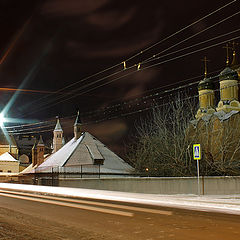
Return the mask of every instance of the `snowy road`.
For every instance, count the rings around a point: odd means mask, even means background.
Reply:
[[[79,189],[70,189],[23,185],[7,185],[8,189],[0,184],[1,192],[0,190],[0,224],[5,221],[9,224],[27,224],[27,220],[31,223],[31,227],[24,226],[24,231],[34,239],[117,239],[140,240],[175,239],[210,239],[223,240],[240,239],[240,216],[229,214],[231,212],[238,211],[239,205],[239,200],[238,196],[231,197],[227,196],[217,197],[175,196],[167,196],[136,194],[129,194],[117,192],[99,191]],[[29,188],[20,193],[16,188]],[[189,210],[195,208],[200,206],[200,211]],[[44,194],[47,190],[53,192],[50,194]],[[42,194],[36,194],[37,190],[42,192]],[[183,209],[182,205],[187,205],[188,201],[188,206]],[[209,212],[210,207],[213,207],[213,211]],[[178,205],[178,209],[172,205]],[[17,222],[21,217],[21,223]],[[9,190],[10,186],[15,189]],[[55,230],[51,231],[51,226]],[[5,216],[1,215],[4,211]]]

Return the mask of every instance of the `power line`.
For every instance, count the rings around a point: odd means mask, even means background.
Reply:
[[[5,126],[5,129],[15,129],[16,131],[16,128],[25,128],[42,124],[45,124],[53,122],[55,123],[55,116],[54,118],[50,118],[49,120],[31,123],[18,125],[10,126]],[[140,98],[136,98],[128,101],[124,101],[123,103],[119,103],[114,105],[109,106],[103,109],[91,111],[83,113],[81,114],[88,115],[89,115],[93,113],[103,112],[108,110],[109,109],[120,106],[121,105],[125,105],[130,104],[134,102]],[[204,76],[203,74],[198,76],[186,79],[179,81],[176,83],[169,84],[164,86],[145,91],[146,92],[154,91],[184,82],[199,78]],[[141,96],[141,98],[145,99],[149,97],[157,95],[162,94],[176,90],[176,87],[171,89],[167,89],[160,93],[157,93],[145,96]],[[193,85],[198,83],[198,81],[194,82],[193,82],[186,85],[181,85],[177,87],[178,89],[183,88],[188,86]],[[61,118],[61,120],[66,119],[66,118],[71,119],[75,117],[75,115],[70,116]],[[220,69],[217,70],[209,73],[209,75],[220,71]]]
[[[95,116],[97,113],[101,113],[113,108],[131,104],[134,103],[139,100],[142,99],[144,100],[152,97],[159,96],[164,94],[169,93],[173,91],[177,91],[177,90],[189,87],[199,83],[199,81],[195,81],[187,84],[178,86],[174,88],[163,90],[165,91],[150,94],[148,95],[142,96],[132,99],[128,101],[124,101],[123,103],[118,103],[107,107],[103,109],[95,110],[83,113],[82,112],[83,116],[88,116],[88,115],[92,116],[92,114],[96,113]],[[205,76],[203,75],[205,74],[195,77],[180,81],[181,82],[183,82],[191,80]],[[163,86],[162,87],[149,90],[150,91],[152,91],[167,87],[167,86],[176,85],[176,82],[175,84],[171,84]],[[220,76],[218,75],[215,76],[209,79],[219,78],[218,77]],[[216,71],[208,73],[211,74],[215,73],[220,71],[219,70]]]
[[[19,131],[18,130],[17,128],[24,129],[22,128],[27,128],[43,124],[51,124],[53,121],[55,125],[56,120],[55,117],[53,117],[48,120],[44,121],[37,122],[25,124],[10,126],[5,126],[5,129],[14,129],[15,131]],[[132,99],[129,101],[125,101],[122,103],[115,104],[100,110],[91,111],[83,113],[80,113],[84,115],[84,116],[89,115],[93,113],[104,112],[112,108],[133,103],[137,100],[139,100],[139,98],[134,98],[136,99]],[[176,88],[171,88],[173,89],[167,89],[160,93],[150,94],[152,95],[142,96],[141,98],[145,99],[149,97],[155,96],[169,92],[176,90]],[[203,76],[205,75],[201,75],[194,77],[179,81],[177,82],[179,83],[189,81]],[[165,88],[169,86],[175,85],[178,83],[172,83],[174,84],[170,84],[157,88],[155,88],[148,91],[151,91],[158,90],[162,88]],[[183,88],[198,83],[198,80],[197,82],[193,82],[186,85],[182,85],[178,86],[180,88],[178,89]],[[70,116],[61,118],[61,120],[70,119],[74,118],[76,116],[74,115]],[[217,71],[211,72],[208,74],[212,74],[219,71],[218,69]],[[35,128],[30,128],[33,129]]]
[[[173,37],[196,24],[209,17],[225,8],[236,2],[237,2],[237,0],[233,0],[235,1],[232,1],[219,8],[212,12],[197,20],[190,24],[185,27],[184,27],[178,31],[170,35],[162,40],[161,40],[147,48],[146,48],[138,53],[134,55],[126,60],[127,61],[131,60],[131,59],[136,57],[145,52],[160,44]]]
[[[200,49],[193,51],[189,53],[184,54],[180,56],[174,57],[176,58],[169,59],[159,63],[153,64],[144,68],[145,69],[151,68],[167,62],[174,60],[179,59],[183,57],[188,56],[201,51],[207,50],[207,49],[215,47],[223,44],[227,42],[233,41],[240,38],[240,36],[239,36],[232,38],[221,42],[219,43],[214,44]]]
[[[94,121],[85,123],[83,125],[95,124],[101,122],[110,120],[126,116],[134,114],[143,112],[151,109],[169,104],[170,103],[165,103],[167,104],[154,104],[154,106],[151,106],[143,109],[139,109],[132,112],[124,113],[119,114],[121,115],[117,115],[110,117],[106,117],[99,120]],[[48,130],[38,130],[44,128],[49,127],[54,124],[52,124],[47,126],[31,128],[23,130],[17,131],[9,131],[7,132],[14,134],[12,135],[25,134],[35,133],[44,132],[48,132],[53,130],[52,128]],[[193,96],[188,97],[185,99],[189,99],[194,98],[199,96],[200,95],[195,95]],[[211,80],[212,80],[216,78],[220,76],[218,75],[211,77],[208,78]],[[190,84],[183,86],[182,87],[182,88],[185,87],[193,85],[195,83],[190,83]],[[163,99],[169,97],[169,95],[162,97],[158,97],[159,99]],[[70,116],[72,117],[65,117],[61,119],[65,119],[67,118],[69,119],[75,116]],[[220,90],[219,88],[214,90],[215,92]],[[152,101],[156,102],[156,99],[152,99]],[[173,90],[179,90],[180,88],[176,89],[176,88]],[[31,131],[31,130],[35,130],[36,131]],[[46,120],[44,123],[47,122]],[[170,96],[172,95],[171,93]],[[238,84],[240,84],[239,82]],[[226,88],[228,88],[227,86]]]
[[[206,28],[195,34],[194,34],[191,36],[181,41],[180,41],[177,43],[162,51],[158,53],[153,55],[153,56],[149,58],[145,61],[142,63],[146,63],[153,60],[155,57],[173,48],[185,42],[202,33],[222,23],[239,14],[240,12],[240,11],[239,11],[235,13],[228,17],[227,17],[220,21]]]
[[[220,35],[204,41],[197,43],[181,49],[174,51],[173,52],[162,55],[159,57],[155,57],[157,56],[164,52],[165,52],[165,50],[154,55],[146,60],[145,60],[140,64],[143,64],[157,60],[167,56],[169,56],[177,53],[194,47],[204,44],[208,42],[213,41],[220,38],[227,36],[240,31],[240,27],[239,29],[234,30],[230,32]],[[168,51],[170,49],[169,47]],[[239,12],[240,14],[240,11]]]
[[[225,36],[235,33],[239,31],[239,29],[238,29],[231,32],[227,33],[221,35],[202,42],[200,43],[194,44],[190,46],[173,52],[156,58],[157,54],[158,55],[175,46],[176,46],[176,44],[161,52],[154,55],[155,57],[155,58],[151,57],[141,62],[141,64],[145,64],[151,61],[154,61],[169,55],[171,55],[184,50],[203,44],[207,42],[212,41]],[[126,70],[129,70],[137,66],[136,65],[136,64],[128,68],[124,69],[99,79],[95,81],[80,87],[76,89],[72,92],[68,94],[71,95],[75,92],[83,89],[93,85],[108,78],[112,77]],[[219,24],[235,15],[240,13],[240,11],[236,13],[211,26],[208,28],[207,29],[208,29],[214,26],[216,26],[216,24]],[[56,100],[64,98],[64,96],[60,96],[50,102],[52,102],[56,101]],[[67,101],[69,98],[68,98],[65,100],[59,101],[62,102]],[[58,103],[54,103],[49,106],[53,106],[57,104]],[[188,38],[184,40],[180,42],[180,43],[184,41],[190,39]],[[127,74],[123,76],[127,76],[129,74]],[[74,96],[78,96],[80,95],[78,94]],[[72,98],[73,96],[71,96],[70,99]],[[207,30],[206,29],[204,30],[203,31]],[[86,91],[89,92],[89,91],[90,90]],[[197,34],[193,35],[194,36]],[[201,33],[202,31],[201,32],[198,33]]]
[[[206,47],[190,52],[173,58],[157,63],[151,65],[132,72],[131,72],[107,82],[99,85],[87,90],[77,94],[73,95],[70,97],[57,102],[58,103],[49,104],[48,106],[40,108],[36,111],[40,111],[45,109],[56,105],[63,102],[67,101],[71,99],[89,92],[101,87],[108,85],[114,82],[127,76],[129,76],[139,71],[142,71],[168,62],[182,58],[193,54],[202,51],[207,50],[207,49],[221,45],[226,42],[228,41],[232,41],[240,38],[240,36],[238,36],[233,38],[232,38]],[[25,115],[27,115],[37,112],[35,111],[32,112]],[[96,81],[94,82],[98,82],[102,80],[100,79]]]
[[[105,121],[108,121],[123,117],[126,117],[134,114],[141,113],[164,106],[166,106],[175,102],[179,101],[183,101],[193,99],[197,97],[199,97],[198,93],[197,95],[190,96],[182,99],[176,100],[171,100],[170,102],[162,104],[154,104],[148,107],[140,109],[130,112],[126,113],[122,113],[119,115],[114,116],[110,117],[103,118],[95,121],[83,123],[82,125],[86,125],[95,124]],[[34,131],[27,131],[23,133],[26,134],[40,133],[53,131],[53,129],[46,130]],[[215,92],[220,91],[220,88],[213,90]],[[13,133],[10,135],[18,135],[18,133]],[[205,93],[201,95],[208,94],[209,93]],[[73,126],[70,126],[66,128],[69,128]],[[239,82],[238,85],[240,84]],[[229,87],[224,87],[227,88]],[[222,87],[221,90],[223,89]]]
[[[142,50],[136,54],[128,58],[121,62],[103,70],[84,78],[78,81],[56,91],[56,93],[58,93],[66,89],[76,85],[91,78],[99,75],[125,63],[148,51],[154,47],[164,42],[180,33],[196,24],[209,17],[220,11],[225,8],[233,4],[239,0],[234,0],[213,11],[201,18],[184,27],[172,34],[159,41],[152,45]],[[40,98],[33,102],[31,103],[37,102],[52,95],[53,94],[50,94]]]

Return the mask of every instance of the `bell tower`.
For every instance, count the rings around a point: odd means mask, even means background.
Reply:
[[[39,141],[35,143],[32,149],[32,166],[38,165],[38,166],[42,163],[44,162],[44,153],[45,147],[41,134],[39,140]]]
[[[57,122],[55,128],[53,132],[53,153],[57,152],[63,145],[63,132],[58,116],[57,118]]]

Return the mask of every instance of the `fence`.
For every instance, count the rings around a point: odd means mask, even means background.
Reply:
[[[33,174],[32,175],[32,182],[33,184],[42,185],[59,186],[59,180],[70,179],[79,179],[84,178],[99,179],[102,177],[100,176],[116,177],[133,176],[136,174],[125,174],[121,172],[112,171],[112,172],[108,170],[106,173],[106,169],[103,169],[103,165],[99,164],[86,164],[84,165],[72,165],[60,167],[59,166],[55,167],[48,166],[40,167],[39,167],[35,169]]]

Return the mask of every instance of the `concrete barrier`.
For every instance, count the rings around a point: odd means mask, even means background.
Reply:
[[[161,194],[198,194],[197,181],[197,177],[167,177],[161,178],[145,177],[132,177],[130,178],[113,178],[91,179],[70,178],[66,179],[60,178],[59,181],[59,186],[64,187],[71,187],[91,189],[107,190],[114,191],[133,192],[138,193]],[[208,195],[221,195],[236,194],[240,194],[240,177],[239,176],[235,177],[205,177],[200,179],[200,190],[201,194]]]

